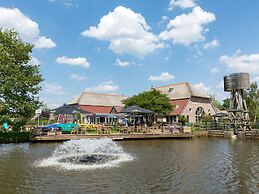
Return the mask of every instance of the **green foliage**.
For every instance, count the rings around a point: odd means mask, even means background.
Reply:
[[[230,98],[227,98],[223,100],[223,104],[222,107],[223,109],[228,110],[230,106]]]
[[[0,132],[0,143],[18,143],[25,142],[29,141],[30,133],[28,132],[22,132],[14,131],[11,131],[7,132]]]
[[[259,90],[258,86],[256,82],[255,82],[250,85],[250,90],[246,91],[245,94],[245,98],[247,105],[248,111],[249,109],[249,114],[252,122],[259,118]]]
[[[213,117],[210,115],[203,115],[201,118],[201,122],[212,122],[213,121]]]
[[[222,108],[222,107],[221,103],[217,100],[215,96],[211,95],[210,98],[211,96],[211,100],[212,104],[216,109],[221,110]]]
[[[152,91],[143,92],[137,95],[135,95],[123,101],[126,107],[135,105],[143,108],[151,110],[157,113],[165,114],[169,114],[173,107],[172,106],[170,103],[170,99],[164,94],[160,93],[160,91],[156,90],[150,90]]]
[[[39,66],[35,66],[27,64],[31,58],[30,54],[32,50],[33,46],[29,44],[23,42],[15,31],[11,30],[6,30],[0,29],[0,114],[6,117],[15,119],[14,122],[15,128],[21,128],[17,126],[20,124],[24,124],[24,120],[25,120],[33,116],[35,110],[39,107],[40,103],[37,95],[38,95],[40,89],[39,84],[42,80],[42,77],[39,71]]]
[[[187,117],[183,115],[179,115],[178,118],[178,122],[183,123],[181,124],[185,126],[186,123],[188,123],[188,118]]]

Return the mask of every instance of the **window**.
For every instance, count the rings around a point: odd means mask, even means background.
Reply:
[[[189,108],[189,112],[193,111],[191,110],[193,109]]]
[[[170,94],[173,90],[173,88],[169,88],[168,91]]]
[[[200,120],[201,118],[205,113],[203,108],[202,107],[198,107],[196,111],[195,118],[196,118],[196,122]]]

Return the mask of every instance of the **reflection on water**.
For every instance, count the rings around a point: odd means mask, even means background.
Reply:
[[[128,141],[116,143],[106,139],[102,140],[97,144],[94,142],[69,142],[62,144],[14,144],[0,145],[0,193],[94,193],[203,193],[259,193],[259,144],[258,140],[232,140],[217,138],[201,138],[190,140],[170,140]],[[74,166],[79,165],[88,166],[87,168],[67,168],[68,165]],[[96,165],[110,164],[114,164],[95,168],[89,166]],[[57,166],[47,160],[56,159]],[[60,158],[61,154],[66,157]],[[111,163],[119,160],[119,162]]]

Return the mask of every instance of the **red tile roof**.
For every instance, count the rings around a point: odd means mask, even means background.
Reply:
[[[170,100],[171,105],[174,105],[175,107],[175,109],[169,114],[172,115],[180,115],[182,111],[186,105],[188,101],[188,99],[180,99],[178,100]]]
[[[113,106],[100,106],[84,105],[80,105],[80,108],[86,111],[97,114],[110,114],[112,110]],[[122,108],[123,107],[115,107],[116,111],[119,112]]]

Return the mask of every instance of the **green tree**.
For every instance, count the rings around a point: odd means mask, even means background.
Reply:
[[[1,113],[0,123],[7,120],[7,118],[12,119],[13,128],[19,129],[21,125],[25,124],[26,120],[32,116],[33,116],[34,112],[40,105],[38,95],[40,88],[39,83],[43,80],[41,75],[39,71],[39,66],[31,65],[29,63],[33,46],[27,43],[23,42],[19,36],[16,31],[10,30],[6,30],[0,29],[0,115]]]
[[[164,94],[160,93],[160,91],[156,90],[150,90],[152,91],[143,92],[137,95],[135,95],[123,101],[126,107],[134,105],[147,109],[151,110],[157,113],[165,114],[169,114],[172,110],[173,108],[171,104],[170,103],[170,99]]]
[[[254,121],[259,118],[259,90],[258,86],[256,82],[255,82],[250,85],[250,90],[246,91],[245,92],[245,99],[247,104],[247,108],[248,108],[251,121]]]
[[[223,104],[222,107],[223,109],[228,110],[230,106],[230,98],[227,98],[223,100]]]
[[[222,108],[222,107],[221,103],[217,100],[215,96],[211,95],[210,94],[212,104],[216,109],[221,110]]]

